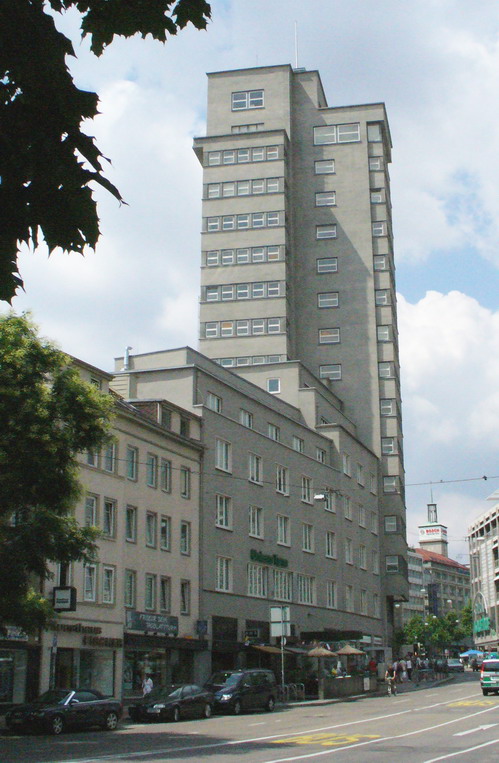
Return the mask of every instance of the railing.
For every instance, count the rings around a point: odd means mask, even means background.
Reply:
[[[285,702],[303,700],[305,699],[305,687],[303,683],[292,683],[288,684],[280,685],[277,688],[277,697],[278,701]]]

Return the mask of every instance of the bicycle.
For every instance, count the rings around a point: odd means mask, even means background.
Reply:
[[[392,696],[393,693],[394,697],[397,694],[396,681],[395,677],[389,677],[385,679],[387,683],[387,690],[388,696]]]

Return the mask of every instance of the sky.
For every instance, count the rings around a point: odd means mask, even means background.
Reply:
[[[163,45],[148,39],[117,40],[98,60],[79,39],[78,13],[70,12],[56,24],[74,40],[77,58],[67,60],[78,86],[100,94],[100,115],[84,127],[111,162],[105,174],[121,190],[126,206],[97,189],[102,236],[96,250],[86,255],[23,251],[19,262],[26,289],[12,301],[16,312],[30,310],[42,333],[70,353],[105,370],[113,370],[113,360],[129,344],[136,353],[186,345],[197,347],[201,208],[201,169],[192,150],[193,137],[205,135],[206,72],[266,65],[296,64],[295,25],[296,21],[298,65],[320,71],[329,106],[385,101],[393,140],[392,187],[408,513],[408,543],[418,545],[417,525],[426,520],[426,503],[437,502],[439,521],[448,526],[451,558],[467,563],[466,531],[472,521],[492,505],[485,500],[499,487],[499,182],[499,5],[496,0],[417,0],[350,0],[349,4],[333,0],[214,0],[208,31],[186,30]]]

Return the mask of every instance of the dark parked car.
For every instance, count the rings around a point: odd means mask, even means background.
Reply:
[[[209,718],[212,713],[214,698],[212,693],[194,684],[185,684],[174,686],[157,688],[141,700],[129,706],[129,715],[133,720],[154,721],[160,721],[171,720],[176,721],[189,718]]]
[[[47,691],[31,703],[13,707],[6,715],[6,726],[12,730],[25,730],[44,731],[54,734],[60,734],[67,727],[79,728],[96,726],[108,730],[115,730],[122,713],[122,705],[116,698],[108,697],[95,690],[85,689],[57,689]]]
[[[451,658],[447,660],[446,666],[447,672],[464,672],[464,666],[459,659],[455,658]]]
[[[221,671],[214,674],[204,686],[213,692],[215,699],[215,709],[222,712],[232,712],[239,715],[242,711],[256,709],[265,709],[270,712],[274,710],[277,692],[276,680],[272,671],[260,669]]]

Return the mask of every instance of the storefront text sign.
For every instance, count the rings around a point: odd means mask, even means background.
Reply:
[[[140,612],[132,610],[127,612],[127,616],[126,625],[128,630],[137,630],[163,634],[169,636],[178,636],[178,618],[174,616],[162,615],[151,613]]]
[[[274,554],[272,555],[267,555],[260,552],[254,549],[250,549],[250,557],[251,561],[256,561],[265,564],[274,565],[272,566],[287,568],[288,566],[288,560],[278,556]]]

